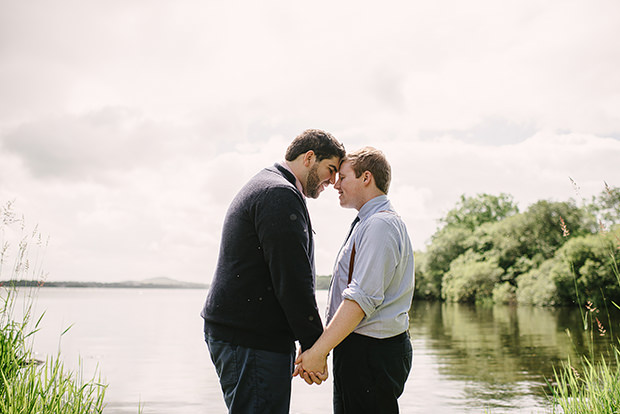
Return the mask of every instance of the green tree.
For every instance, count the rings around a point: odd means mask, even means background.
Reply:
[[[440,221],[443,225],[433,236],[426,252],[418,255],[419,259],[416,264],[416,295],[425,298],[442,298],[449,301],[470,302],[492,298],[499,302],[513,302],[546,305],[569,303],[575,298],[575,280],[570,271],[572,266],[576,267],[578,292],[596,303],[602,298],[605,284],[609,282],[610,273],[610,259],[602,256],[603,249],[596,249],[588,243],[575,241],[562,250],[563,257],[556,257],[556,253],[571,240],[588,240],[598,229],[596,214],[609,220],[613,219],[620,204],[620,190],[607,188],[596,200],[600,206],[578,207],[574,201],[558,202],[543,200],[534,203],[524,212],[520,214],[510,195],[502,194],[495,196],[481,193],[475,197],[463,197]]]
[[[551,271],[556,262],[555,258],[543,262],[539,267],[533,268],[529,271],[521,275],[517,276],[517,288],[516,293],[517,303],[521,305],[548,306],[559,304],[557,288],[551,276]]]
[[[500,281],[500,277],[503,271],[495,261],[487,260],[472,251],[469,251],[453,261],[448,272],[444,275],[442,287],[442,295],[445,300],[453,302],[474,302],[492,298],[494,286]]]
[[[490,223],[479,227],[473,234],[470,245],[472,249],[489,260],[496,260],[499,266],[504,272],[500,280],[516,286],[516,277],[540,266],[544,261],[553,257],[555,253],[568,239],[569,235],[575,236],[589,234],[595,229],[595,222],[593,217],[584,209],[578,207],[572,202],[553,202],[542,200],[530,206],[526,212],[517,214],[496,223]],[[569,234],[564,235],[562,229],[563,222]]]
[[[574,238],[570,240],[557,252],[554,265],[551,270],[550,275],[557,289],[559,301],[564,304],[572,304],[578,299],[582,304],[589,300],[597,306],[602,306],[605,298],[620,303],[620,283],[614,271],[617,267],[617,238],[620,231],[620,226],[616,226],[615,232],[607,233],[601,233]]]
[[[427,259],[428,255],[427,252],[419,251],[414,252],[415,260],[415,291],[414,296],[418,299],[433,300],[441,297],[440,286],[434,283],[427,272],[428,266]]]
[[[467,250],[467,246],[466,241],[470,238],[471,231],[459,227],[447,226],[438,231],[432,238],[432,241],[416,266],[416,278],[419,278],[419,284],[416,280],[416,292],[421,292],[422,297],[429,299],[441,299],[441,289],[443,276],[450,268],[451,262]]]
[[[508,282],[503,283],[495,285],[492,294],[493,303],[498,304],[511,304],[516,303],[516,289],[513,285]]]
[[[473,231],[479,226],[485,223],[492,222],[496,222],[518,213],[518,208],[511,195],[503,193],[497,196],[483,193],[473,197],[467,197],[462,194],[460,200],[454,208],[450,210],[440,222],[447,226],[459,226]]]
[[[471,237],[474,231],[487,223],[495,223],[518,212],[518,208],[510,195],[502,193],[498,196],[483,193],[473,197],[467,197],[462,194],[458,203],[439,221],[442,226],[433,236],[425,254],[416,271],[416,276],[421,283],[415,291],[425,298],[441,298],[442,283],[444,275],[448,272],[453,261],[470,249],[472,242]]]

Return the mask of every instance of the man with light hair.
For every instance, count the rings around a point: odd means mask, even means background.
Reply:
[[[339,193],[340,206],[355,209],[359,212],[338,255],[329,292],[326,329],[313,346],[298,357],[294,375],[300,375],[309,383],[317,380],[317,375],[325,375],[327,368],[326,357],[333,348],[334,394],[333,402],[335,414],[384,413],[398,413],[398,398],[402,393],[411,368],[413,352],[408,332],[409,322],[408,312],[412,303],[414,288],[414,260],[412,246],[404,223],[387,198],[391,177],[391,168],[382,152],[369,146],[346,156],[340,166],[339,177],[334,187]]]

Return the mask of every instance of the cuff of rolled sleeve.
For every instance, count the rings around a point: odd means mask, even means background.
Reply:
[[[342,293],[343,299],[348,299],[354,301],[358,304],[365,314],[366,318],[370,317],[375,311],[378,305],[375,299],[369,296],[364,292],[357,286],[351,283]]]

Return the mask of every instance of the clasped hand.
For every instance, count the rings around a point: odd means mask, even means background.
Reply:
[[[294,377],[299,375],[308,385],[314,384],[312,383],[319,385],[328,378],[327,357],[326,355],[321,355],[311,349],[309,349],[302,353],[300,352],[295,361],[295,369],[293,373]]]

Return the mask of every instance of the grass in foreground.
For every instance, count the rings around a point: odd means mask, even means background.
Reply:
[[[94,379],[83,381],[80,368],[77,372],[66,369],[59,358],[49,358],[45,361],[36,361],[32,351],[32,340],[39,328],[43,315],[33,324],[31,322],[35,288],[24,291],[11,286],[0,286],[0,414],[81,414],[102,413],[104,405],[105,385]],[[11,202],[0,206],[0,281],[8,273],[8,279],[13,280],[29,279],[43,281],[43,276],[40,265],[40,256],[31,252],[31,247],[35,247],[35,253],[44,245],[40,234],[36,228],[32,233],[25,233],[23,219],[18,218],[13,211]],[[24,297],[23,303],[16,298],[23,293]],[[18,302],[22,304],[21,308],[16,309]]]
[[[555,373],[556,386],[552,387],[552,399],[554,406],[554,413],[573,413],[612,414],[620,412],[620,371],[619,350],[615,348],[616,365],[612,366],[603,360],[594,364],[584,357],[579,371],[571,366],[570,362],[559,371]]]
[[[105,385],[94,379],[85,382],[81,375],[81,369],[76,372],[66,369],[59,358],[48,358],[45,362],[35,360],[28,340],[37,332],[41,317],[30,331],[28,311],[21,321],[17,322],[13,320],[15,290],[3,288],[2,297],[4,304],[0,309],[0,412],[6,414],[39,413],[72,414],[102,413],[104,405]]]
[[[594,354],[590,358],[582,357],[578,369],[572,366],[570,359],[559,371],[555,371],[555,385],[550,387],[553,413],[590,414],[613,414],[620,413],[620,348],[616,345],[611,345],[612,351],[615,358],[615,365],[613,358],[610,364],[603,357],[599,362],[594,362]],[[609,249],[611,268],[620,285],[620,273],[617,260],[617,252],[620,248],[620,238],[617,234],[613,234],[619,244]],[[600,321],[596,320],[601,336],[606,333]],[[585,324],[593,334],[594,324],[591,319],[589,324]],[[601,223],[601,231],[606,231]],[[616,307],[620,308],[619,304],[613,303]],[[591,311],[590,307],[585,307]]]

